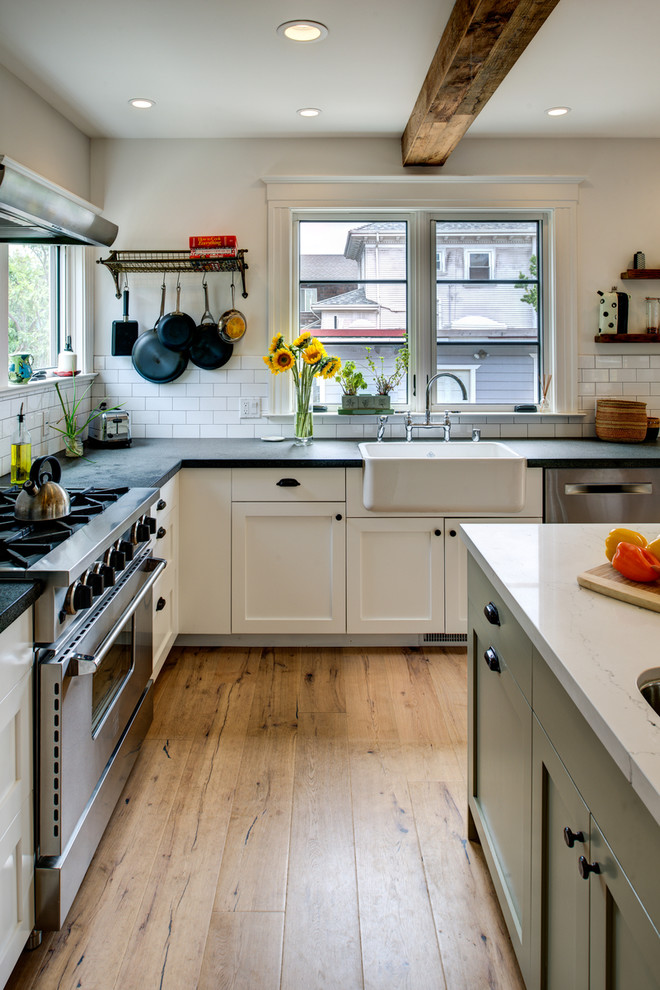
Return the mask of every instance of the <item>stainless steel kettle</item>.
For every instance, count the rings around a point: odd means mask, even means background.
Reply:
[[[44,456],[35,460],[32,466],[29,478],[24,484],[16,499],[14,515],[17,519],[30,522],[37,522],[62,518],[70,513],[70,497],[66,490],[58,484],[61,477],[61,465],[55,456]]]

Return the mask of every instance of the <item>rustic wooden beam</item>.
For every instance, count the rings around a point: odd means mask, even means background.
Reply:
[[[560,0],[456,0],[443,34],[402,137],[403,165],[443,165],[479,113]]]

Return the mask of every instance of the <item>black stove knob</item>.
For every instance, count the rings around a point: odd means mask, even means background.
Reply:
[[[116,571],[120,571],[124,569],[126,565],[126,557],[124,553],[117,549],[113,548],[110,553],[108,564]]]
[[[91,588],[78,580],[68,588],[64,606],[64,610],[66,614],[73,615],[82,610],[90,608],[93,603],[93,593]]]
[[[132,561],[133,559],[134,549],[133,544],[129,541],[125,540],[121,540],[118,545],[118,549],[124,556],[126,561]]]
[[[136,527],[136,539],[138,543],[148,542],[150,538],[151,532],[150,526],[145,522],[139,522]]]
[[[91,589],[94,597],[99,596],[103,591],[105,586],[102,574],[95,572],[91,572],[85,579],[84,584]]]
[[[102,575],[105,587],[112,587],[115,583],[115,571],[114,567],[104,563],[101,567],[100,572]]]
[[[149,516],[145,516],[143,520],[148,527],[150,535],[155,533],[157,527],[155,518]]]

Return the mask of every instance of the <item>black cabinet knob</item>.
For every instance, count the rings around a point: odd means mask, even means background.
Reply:
[[[451,529],[449,535],[452,537],[456,537],[457,535],[457,531],[453,529]]]
[[[492,602],[490,602],[484,606],[484,614],[490,624],[497,625],[497,626],[501,625],[498,609]]]
[[[156,536],[157,539],[163,539],[167,532],[166,528],[162,527],[159,527],[157,531]]]
[[[439,529],[435,529],[434,531],[434,535],[439,536],[440,536],[442,531]]]
[[[335,517],[337,521],[341,521],[343,517],[342,518],[342,514],[338,513]]]
[[[582,843],[585,841],[583,831],[573,832],[568,826],[563,829],[564,841],[569,848],[573,848],[575,841]]]
[[[499,658],[495,650],[490,646],[484,653],[484,658],[490,670],[494,672],[501,672],[501,668]]]
[[[161,611],[165,608],[166,604],[166,599],[162,597],[159,597],[156,604],[155,608],[156,612]]]
[[[588,879],[590,873],[599,874],[600,872],[600,868],[598,863],[589,863],[587,859],[583,855],[578,858],[578,871],[583,879]]]
[[[161,511],[165,509],[167,505],[166,501],[164,499],[160,499],[158,502],[156,507],[158,511]]]

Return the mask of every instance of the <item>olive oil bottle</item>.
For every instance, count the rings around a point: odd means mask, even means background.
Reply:
[[[32,463],[31,448],[31,438],[26,426],[22,402],[18,418],[18,427],[12,437],[11,444],[11,484],[22,485],[29,477]]]

